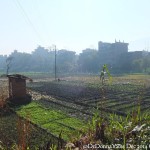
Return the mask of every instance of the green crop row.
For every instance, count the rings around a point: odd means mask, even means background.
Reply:
[[[74,131],[79,131],[82,127],[82,129],[87,127],[86,126],[85,122],[82,121],[76,118],[68,116],[68,115],[63,112],[62,111],[50,108],[50,109],[42,107],[41,105],[35,102],[31,102],[30,104],[19,107],[16,107],[15,110],[17,113],[19,115],[30,120],[32,122],[40,126],[45,129],[46,129],[51,133],[58,137],[60,132],[62,131],[62,136],[64,140],[68,140],[70,135],[74,133]]]

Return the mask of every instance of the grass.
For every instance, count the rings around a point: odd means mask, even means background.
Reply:
[[[3,116],[0,117],[0,134],[1,132],[0,140],[3,142],[4,150],[9,149],[11,149],[12,146],[14,146],[14,144],[17,146],[21,145],[23,143],[23,138],[22,134],[24,130],[23,128],[26,123],[26,121],[24,120],[20,120],[17,115],[11,112],[8,115],[8,111],[7,114]],[[29,134],[29,138],[26,140],[24,140],[30,149],[33,150],[35,149],[35,147],[41,146],[45,144],[47,142],[51,140],[53,143],[54,144],[58,144],[57,139],[56,139],[50,134],[48,134],[39,128],[36,127],[31,124],[30,123],[29,129],[30,130],[25,133],[26,136],[28,132]],[[16,150],[18,149],[14,147],[14,150]],[[21,139],[22,141],[20,141]],[[13,147],[12,149],[13,150]]]
[[[45,129],[46,129],[53,134],[58,137],[59,134],[62,130],[63,132],[62,136],[64,140],[69,140],[69,136],[72,132],[73,134],[75,130],[79,130],[85,128],[86,128],[85,122],[76,118],[71,117],[67,115],[63,112],[55,109],[50,109],[42,107],[43,106],[35,102],[33,102],[29,104],[24,106],[14,108],[18,115],[19,115],[26,118],[28,115],[29,117],[31,122],[35,123],[36,124]]]

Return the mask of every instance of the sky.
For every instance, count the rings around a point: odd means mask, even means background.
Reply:
[[[108,42],[112,43],[119,40],[129,43],[129,51],[146,50],[150,50],[150,1],[148,0],[0,0],[0,54],[10,54],[12,51],[17,50],[21,52],[25,52],[30,53],[40,45],[46,48],[51,48],[55,44],[58,49],[65,49],[75,51],[78,53],[82,52],[83,49],[90,48],[98,49],[98,41]]]

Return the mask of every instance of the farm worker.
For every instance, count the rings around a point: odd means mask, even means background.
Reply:
[[[105,73],[104,68],[101,72],[100,76],[100,80],[102,80],[102,84],[104,84],[104,77]]]
[[[112,78],[109,72],[108,68],[106,64],[104,64],[100,75],[100,80],[102,80],[102,84],[104,84],[104,80],[106,80],[104,78],[106,73],[107,73],[110,81],[112,80]]]

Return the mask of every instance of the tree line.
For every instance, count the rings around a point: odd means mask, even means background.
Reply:
[[[49,50],[43,47],[39,46],[31,53],[32,54],[19,52],[15,50],[8,56],[0,56],[0,72],[11,72],[47,72],[54,73],[55,61],[55,51],[53,50]],[[83,50],[81,54],[76,54],[76,52],[63,49],[62,50],[58,50],[56,56],[56,64],[57,72],[60,73],[97,73],[101,71],[102,65],[106,63],[101,61],[101,56],[100,52],[94,49],[87,49]],[[120,57],[114,61],[118,62],[114,65],[110,64],[107,64],[109,70],[113,73],[137,72],[143,72],[150,73],[150,54],[147,54],[147,55],[140,58],[134,58],[134,59],[127,55],[122,56],[124,57]]]

